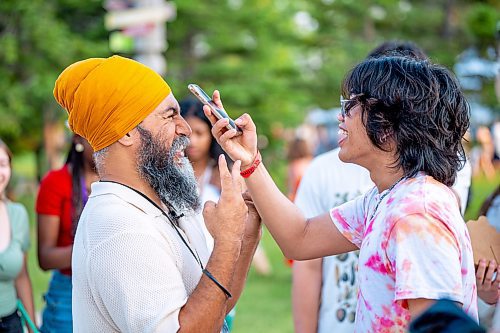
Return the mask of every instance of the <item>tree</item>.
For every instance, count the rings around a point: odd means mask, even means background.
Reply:
[[[35,150],[39,156],[42,148],[42,136],[44,125],[50,126],[64,117],[64,113],[54,100],[52,92],[56,78],[63,68],[73,62],[86,57],[107,55],[107,39],[102,22],[104,11],[99,1],[88,1],[84,2],[72,1],[17,0],[17,1],[0,1],[0,88],[3,92],[0,96],[0,135],[16,150]]]

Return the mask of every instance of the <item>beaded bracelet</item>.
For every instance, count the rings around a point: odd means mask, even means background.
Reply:
[[[244,178],[248,178],[256,169],[260,164],[262,159],[261,156],[260,151],[257,151],[257,155],[256,155],[255,159],[252,164],[249,168],[240,172],[240,175]]]

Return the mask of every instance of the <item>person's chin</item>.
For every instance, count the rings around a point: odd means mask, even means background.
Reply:
[[[341,161],[347,163],[352,162],[349,159],[348,153],[345,148],[340,147],[340,148],[338,156]]]

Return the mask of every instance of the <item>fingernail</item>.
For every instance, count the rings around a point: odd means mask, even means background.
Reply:
[[[239,118],[235,120],[236,125],[237,124],[241,124],[242,122],[243,121]]]

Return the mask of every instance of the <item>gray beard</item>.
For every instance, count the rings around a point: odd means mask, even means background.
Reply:
[[[184,157],[180,165],[174,161],[176,152],[185,149],[189,143],[189,139],[185,136],[180,136],[174,140],[170,149],[165,148],[164,141],[160,136],[153,137],[150,131],[137,126],[138,131],[141,137],[141,145],[138,152],[138,169],[140,177],[148,183],[154,190],[164,205],[174,209],[177,213],[181,212],[188,213],[196,212],[200,209],[201,204],[198,192],[197,183],[192,166],[188,159]]]

